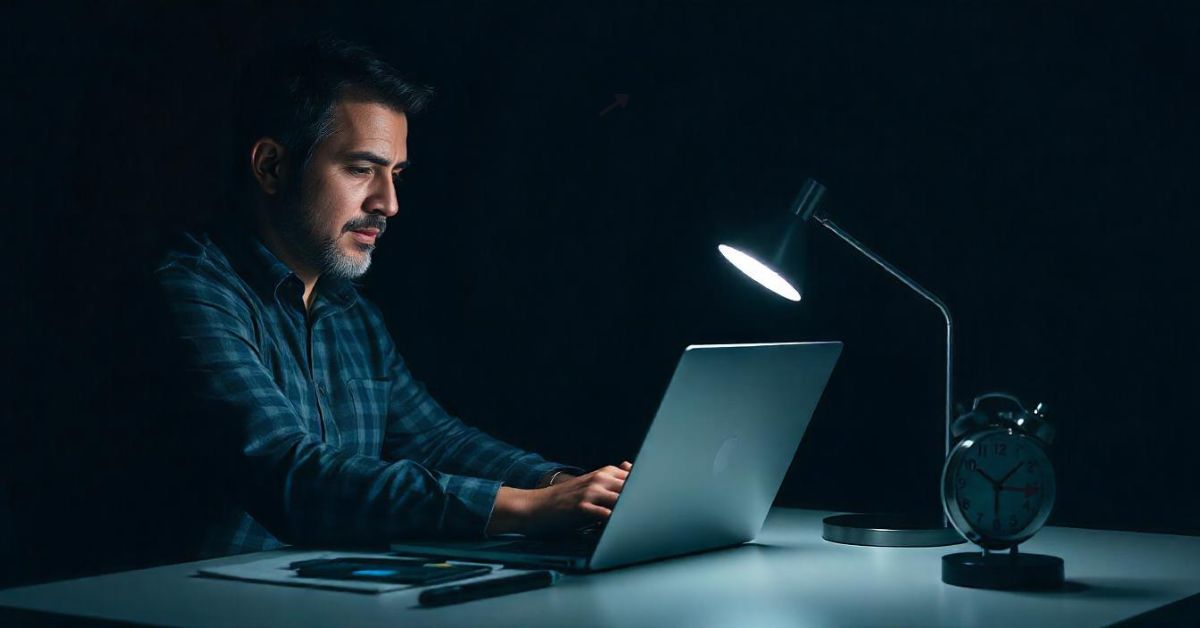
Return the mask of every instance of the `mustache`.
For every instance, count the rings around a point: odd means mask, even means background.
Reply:
[[[343,232],[370,229],[374,229],[378,230],[378,236],[380,236],[387,230],[386,219],[380,216],[368,216],[362,218],[356,219],[349,222],[343,227]]]

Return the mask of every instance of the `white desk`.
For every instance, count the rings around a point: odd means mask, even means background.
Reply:
[[[920,625],[1074,626],[1103,625],[1129,618],[1200,592],[1200,537],[1149,534],[1050,527],[1022,548],[1064,557],[1069,585],[1063,592],[1025,593],[964,589],[940,582],[940,556],[968,548],[871,548],[831,544],[819,538],[824,512],[774,508],[756,544],[583,576],[569,576],[555,587],[435,609],[417,607],[415,589],[375,595],[304,589],[192,577],[199,564],[229,564],[260,559],[265,554],[250,554],[31,586],[0,591],[0,608],[53,612],[69,616],[164,625],[396,626],[695,626]]]

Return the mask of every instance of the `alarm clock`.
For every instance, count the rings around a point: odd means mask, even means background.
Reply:
[[[1063,562],[1058,557],[1018,553],[1017,546],[1032,537],[1046,522],[1054,505],[1056,490],[1054,470],[1047,449],[1054,437],[1054,427],[1047,421],[1041,403],[1031,412],[1014,396],[1003,393],[989,393],[975,398],[970,411],[960,416],[952,425],[952,435],[958,440],[945,461],[941,485],[943,509],[949,522],[964,538],[980,547],[982,551],[952,554],[943,557],[943,582],[962,586],[1008,589],[1035,589],[1061,585],[1063,581]],[[1006,411],[988,412],[980,406],[988,400],[1005,401],[1010,407]],[[1008,555],[992,553],[1009,549]]]

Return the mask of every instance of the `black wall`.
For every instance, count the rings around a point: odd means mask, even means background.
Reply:
[[[470,422],[556,459],[593,467],[633,457],[681,349],[689,343],[841,339],[846,349],[777,500],[782,505],[844,510],[936,510],[941,448],[942,322],[934,309],[827,233],[815,234],[817,272],[801,305],[788,304],[740,278],[715,253],[721,233],[782,212],[807,175],[830,187],[828,210],[840,223],[949,303],[958,328],[957,400],[998,388],[1047,405],[1059,424],[1057,525],[1200,533],[1195,302],[1197,15],[1167,3],[843,3],[782,7],[744,3],[421,3],[243,7],[114,2],[5,9],[5,230],[2,281],[6,361],[0,544],[11,582],[119,568],[156,559],[103,548],[125,511],[148,505],[121,502],[122,460],[155,446],[153,434],[122,427],[127,397],[154,402],[143,381],[144,273],[172,229],[201,224],[223,200],[234,61],[278,36],[326,29],[371,46],[440,92],[433,110],[412,120],[408,185],[366,283],[411,366],[443,403]],[[599,115],[618,93],[629,94],[628,106]]]

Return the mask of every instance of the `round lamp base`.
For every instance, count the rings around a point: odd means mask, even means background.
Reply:
[[[945,525],[941,517],[934,518],[897,515],[857,514],[827,516],[823,521],[823,538],[831,542],[854,545],[884,547],[932,547],[953,545],[965,542],[961,535],[954,529]]]

